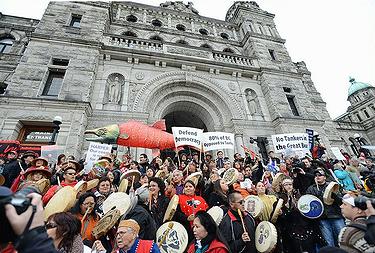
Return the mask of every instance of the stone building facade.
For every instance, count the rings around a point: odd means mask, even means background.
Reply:
[[[78,157],[88,146],[82,133],[87,129],[134,119],[150,124],[161,118],[166,119],[167,127],[183,125],[202,128],[208,131],[220,131],[235,133],[236,151],[242,152],[241,145],[249,145],[249,137],[258,137],[259,144],[268,149],[272,149],[270,135],[281,133],[305,132],[307,127],[319,133],[324,145],[343,147],[345,142],[328,114],[325,103],[311,80],[311,75],[304,62],[293,63],[274,23],[274,15],[263,10],[254,2],[235,2],[228,11],[224,21],[202,16],[189,4],[168,1],[158,7],[128,2],[49,2],[41,21],[1,15],[0,28],[1,41],[12,41],[13,45],[0,55],[0,86],[3,90],[0,100],[0,139],[19,139],[26,146],[36,145],[39,141],[27,140],[29,134],[39,127],[50,133],[52,120],[57,114],[64,119],[56,143]],[[46,140],[40,137],[39,144]],[[145,152],[138,148],[135,152]]]

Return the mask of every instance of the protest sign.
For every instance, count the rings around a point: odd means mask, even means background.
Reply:
[[[200,150],[202,141],[201,140],[201,135],[204,131],[201,129],[185,127],[172,127],[172,131],[176,147],[184,146],[185,145],[189,146],[194,147]]]
[[[85,173],[88,173],[91,169],[94,164],[99,158],[100,157],[106,154],[111,153],[112,145],[102,144],[101,144],[94,142],[90,142],[88,150],[85,161],[85,165],[84,167]]]
[[[234,149],[234,134],[232,133],[218,132],[206,132],[202,134],[202,138],[204,151],[218,150],[227,149]]]
[[[306,129],[306,133],[308,134],[309,142],[309,148],[311,151],[314,146],[314,131],[311,129]]]
[[[57,145],[44,145],[46,146],[41,146],[41,157],[43,157],[47,159],[50,166],[58,161],[57,160],[57,159],[59,155],[64,153],[64,149],[61,147]]]
[[[347,159],[342,155],[343,154],[339,151],[341,150],[337,147],[331,147],[331,150],[334,155],[336,158],[337,159],[342,161]]]
[[[293,133],[291,134],[286,134],[272,135],[272,139],[274,147],[274,151],[277,153],[285,153],[286,151],[290,152],[291,151],[303,150],[304,151],[309,152],[309,141],[308,134],[306,133]]]
[[[20,149],[20,142],[16,140],[0,140],[0,157],[5,157],[7,152],[14,151],[16,151],[18,153]]]

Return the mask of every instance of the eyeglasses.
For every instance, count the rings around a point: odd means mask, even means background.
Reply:
[[[116,233],[116,237],[119,236],[121,237],[125,235],[128,231],[119,231]]]
[[[47,223],[46,222],[45,227],[48,231],[48,229],[56,228],[57,226],[57,224],[53,223]]]
[[[284,183],[283,186],[292,186],[294,184],[292,183]]]
[[[315,177],[323,176],[325,175],[319,174],[315,174]]]
[[[77,175],[75,174],[77,173],[66,173],[66,175],[73,176]]]

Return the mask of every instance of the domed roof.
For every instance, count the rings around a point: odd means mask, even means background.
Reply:
[[[355,79],[351,77],[350,77],[349,81],[351,84],[348,90],[348,96],[350,96],[356,92],[363,89],[371,87],[373,87],[369,84],[355,81]]]

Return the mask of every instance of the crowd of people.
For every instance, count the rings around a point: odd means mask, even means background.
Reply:
[[[101,157],[90,170],[84,170],[84,160],[77,160],[71,156],[60,155],[54,164],[30,151],[19,155],[17,151],[9,151],[0,161],[0,177],[4,178],[0,193],[2,197],[29,187],[37,188],[39,192],[26,195],[31,199],[30,207],[23,213],[17,212],[12,204],[5,204],[6,216],[17,237],[14,241],[1,241],[0,252],[64,252],[69,253],[90,252],[172,252],[158,238],[156,233],[166,221],[165,217],[182,225],[187,234],[185,251],[180,249],[182,243],[175,246],[182,251],[173,252],[222,253],[258,252],[256,246],[256,229],[259,223],[265,221],[272,223],[278,233],[266,236],[274,236],[277,242],[268,252],[375,252],[375,211],[371,203],[375,193],[375,167],[373,159],[362,154],[358,157],[353,157],[342,151],[345,160],[332,159],[324,151],[311,157],[278,156],[271,150],[265,158],[253,152],[246,153],[245,158],[237,152],[232,159],[225,157],[224,151],[202,153],[180,150],[178,157],[168,157],[163,160],[158,156],[151,158],[142,153],[138,159],[127,154],[117,158],[115,154],[108,154]],[[104,205],[111,195],[120,192],[125,192],[131,200],[126,210],[100,237],[95,232],[97,225],[109,212]],[[93,188],[80,190],[68,210],[56,212],[46,217],[43,210],[63,188],[77,186],[78,182],[97,180]],[[299,199],[307,194],[318,198],[323,206],[321,216],[312,218],[302,214],[298,206]],[[262,209],[256,214],[245,205],[250,196],[256,196],[261,202]],[[219,206],[223,214],[219,221],[205,211]],[[332,201],[328,204],[325,195],[332,182],[338,187],[329,196]],[[176,201],[178,195],[175,209],[170,211],[171,202]],[[163,241],[168,234],[168,228],[161,237]],[[236,173],[227,174],[233,167]],[[9,232],[1,230],[1,234]]]

